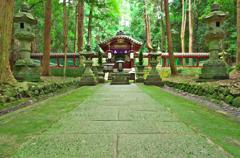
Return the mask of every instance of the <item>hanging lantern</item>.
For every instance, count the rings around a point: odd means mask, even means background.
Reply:
[[[130,55],[130,59],[134,59],[134,52],[131,51]]]
[[[112,53],[110,52],[108,52],[108,59],[111,59],[112,57]]]

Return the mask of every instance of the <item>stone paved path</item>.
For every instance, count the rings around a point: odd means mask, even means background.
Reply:
[[[195,132],[185,124],[181,122],[170,112],[142,91],[135,84],[125,86],[116,86],[104,85],[99,90],[73,111],[65,116],[56,124],[47,131],[40,135],[33,138],[25,144],[15,157],[31,157],[50,158],[69,157],[92,158],[170,158],[174,157],[178,158],[193,157],[203,158],[214,157],[219,158],[226,157],[225,152],[220,149],[208,139]],[[174,97],[168,99],[174,99]]]

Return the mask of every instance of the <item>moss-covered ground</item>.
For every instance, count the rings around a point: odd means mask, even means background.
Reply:
[[[235,157],[240,157],[240,123],[231,118],[227,118],[227,117],[215,112],[208,109],[194,102],[183,98],[179,96],[175,96],[157,87],[148,86],[148,87],[144,86],[140,86],[143,90],[164,107],[169,109],[172,113],[176,115],[179,120],[183,122],[190,127],[195,131],[211,139],[215,143],[219,145],[226,151]]]
[[[37,135],[41,135],[43,133],[59,120],[65,115],[76,108],[99,87],[83,87],[78,89],[68,92],[66,94],[54,97],[26,108],[11,113],[0,117],[0,157],[9,157],[13,155],[21,146],[25,142],[33,137]]]

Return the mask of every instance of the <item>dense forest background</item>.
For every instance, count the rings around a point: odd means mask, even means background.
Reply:
[[[147,1],[141,0],[108,0],[102,1],[98,0],[95,4],[93,12],[92,29],[92,35],[91,42],[92,48],[96,48],[97,44],[102,41],[115,35],[118,30],[124,30],[126,34],[130,35],[144,43],[146,42],[146,37],[144,19],[144,7],[149,16],[150,22],[152,41],[158,42],[161,47],[161,50],[165,51],[167,47],[165,21],[163,7],[163,0],[151,0]],[[220,4],[222,10],[229,13],[228,19],[225,23],[226,38],[224,44],[224,51],[225,51],[235,57],[237,47],[236,42],[237,35],[236,26],[236,0],[192,0],[191,4],[192,10],[193,45],[193,52],[207,52],[204,41],[204,34],[206,27],[202,19],[206,15],[210,12],[212,3],[216,2]],[[189,12],[189,0],[172,0],[169,5],[171,28],[173,39],[173,47],[175,52],[181,52],[181,38],[182,12],[183,1],[185,1],[184,11],[187,16],[186,17],[185,48],[187,53],[189,49],[189,20],[188,16]],[[58,0],[52,0],[52,11],[51,52],[63,52],[63,3]],[[36,28],[36,32],[37,36],[36,41],[36,52],[43,52],[44,18],[44,0],[26,0],[32,8],[32,13],[38,20],[38,24]],[[76,32],[77,0],[72,0],[67,3],[68,23],[68,52],[74,52],[74,43],[76,37],[75,32]],[[91,1],[86,0],[84,8],[85,17],[84,20],[84,43],[86,43],[87,35],[88,23],[91,5]],[[15,13],[19,10],[22,0],[16,0],[15,7]]]

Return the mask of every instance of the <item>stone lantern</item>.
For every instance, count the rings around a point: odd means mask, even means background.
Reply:
[[[118,72],[114,73],[112,76],[112,80],[111,85],[121,85],[130,84],[129,79],[129,77],[130,79],[129,74],[125,73],[123,70],[124,65],[125,61],[120,59],[116,61],[118,68]]]
[[[160,51],[159,53],[156,45],[153,51],[149,53],[150,57],[150,61],[151,69],[145,81],[144,82],[145,85],[150,85],[163,86],[163,83],[158,70],[156,69],[158,68],[156,68],[159,62],[158,58],[161,54]]]
[[[97,81],[95,76],[92,70],[92,65],[93,63],[92,58],[94,54],[94,52],[92,51],[90,46],[87,46],[86,50],[81,53],[81,55],[85,57],[85,69],[80,81],[80,85],[83,86],[93,86],[97,84]]]
[[[219,5],[217,4],[213,4],[212,6],[212,10],[204,19],[208,27],[208,29],[206,33],[206,41],[208,45],[210,55],[209,60],[206,61],[203,65],[202,72],[199,77],[200,80],[217,79],[228,79],[229,75],[227,70],[227,66],[225,62],[219,58],[219,54],[221,51],[221,43],[224,38],[225,34],[224,30],[222,28],[223,23],[227,16],[227,13],[225,13],[219,10]]]
[[[30,7],[25,3],[23,3],[21,7],[20,12],[15,15],[14,18],[14,35],[17,40],[18,40],[19,44],[18,48],[17,49],[17,58],[16,62],[14,66],[14,75],[17,80],[22,81],[32,81],[32,82],[36,81],[40,81],[40,67],[36,65],[30,57],[31,49],[31,42],[35,39],[35,35],[33,31],[33,26],[37,24],[37,21],[30,12]]]

